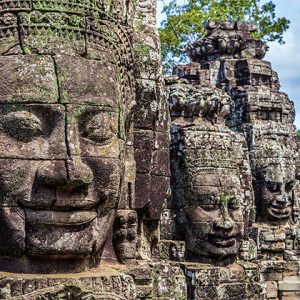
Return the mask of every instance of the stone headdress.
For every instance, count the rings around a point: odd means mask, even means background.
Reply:
[[[0,55],[37,54],[56,56],[64,55],[82,57],[102,62],[102,67],[97,70],[103,77],[108,76],[117,68],[117,76],[112,80],[111,85],[120,84],[121,94],[120,105],[124,103],[123,111],[130,111],[135,102],[135,85],[133,73],[133,64],[134,60],[131,47],[132,29],[130,22],[132,22],[133,5],[132,1],[110,1],[106,0],[96,1],[91,0],[77,1],[59,1],[55,0],[45,1],[16,1],[12,0],[0,2]],[[107,85],[106,89],[111,88]]]

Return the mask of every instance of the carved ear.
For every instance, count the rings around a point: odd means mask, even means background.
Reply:
[[[124,157],[124,173],[122,182],[120,202],[118,208],[121,209],[126,209],[131,208],[135,206],[135,189],[136,169],[136,165],[134,157],[134,150],[132,140],[132,136],[128,134],[128,140],[126,141]]]

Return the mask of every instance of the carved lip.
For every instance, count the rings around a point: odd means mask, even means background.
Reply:
[[[271,205],[269,209],[269,212],[273,217],[278,218],[286,218],[290,216],[291,212],[291,207],[289,206],[283,206],[285,207],[275,205]]]
[[[97,217],[97,212],[91,210],[73,211],[63,211],[43,210],[39,210],[25,209],[26,221],[32,224],[40,224],[58,226],[73,226],[82,225],[90,222]]]
[[[221,248],[225,248],[232,247],[236,242],[236,238],[234,237],[223,237],[213,236],[209,238],[209,242],[217,247]]]

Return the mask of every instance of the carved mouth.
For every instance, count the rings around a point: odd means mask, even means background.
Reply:
[[[40,224],[56,226],[76,226],[85,224],[90,222],[96,218],[97,214],[96,212],[91,210],[81,211],[64,211],[42,210],[37,210],[25,209],[26,221],[32,224]]]
[[[268,211],[270,215],[276,218],[288,218],[290,216],[291,212],[291,207],[289,206],[284,206],[284,207],[276,205],[271,205]]]
[[[213,236],[209,238],[209,242],[219,248],[228,248],[234,246],[236,242],[236,238],[234,237],[223,237]]]

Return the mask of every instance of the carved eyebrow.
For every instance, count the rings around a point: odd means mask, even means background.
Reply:
[[[84,107],[84,105],[78,105],[78,107],[82,107],[86,108],[80,113],[80,116],[83,116],[87,114],[107,113],[119,113],[119,110],[116,108],[104,106],[90,105],[88,105]]]
[[[218,201],[215,195],[207,193],[208,194],[199,194],[194,196],[194,198],[193,202],[198,205],[201,206],[205,206],[214,205],[214,206],[218,204]]]
[[[18,119],[22,120],[23,119],[33,119],[40,123],[42,123],[41,119],[37,116],[34,112],[26,110],[23,110],[19,109],[21,110],[16,110],[9,112],[5,114],[2,114],[0,118],[2,122]]]

